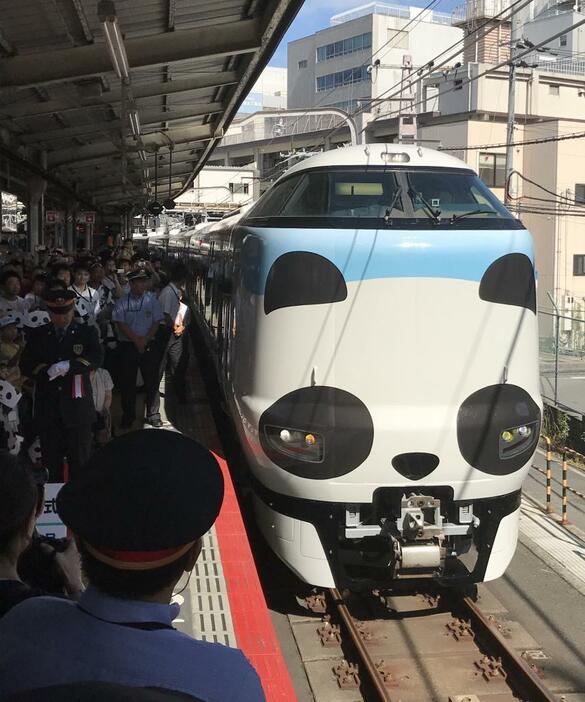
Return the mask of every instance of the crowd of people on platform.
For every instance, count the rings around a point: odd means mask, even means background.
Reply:
[[[92,446],[105,443],[112,434],[112,389],[119,390],[122,414],[117,430],[126,431],[135,426],[137,383],[142,385],[146,394],[146,422],[155,427],[161,427],[159,386],[164,370],[168,368],[177,401],[185,401],[185,376],[188,360],[187,326],[189,310],[185,300],[186,267],[178,261],[163,270],[161,255],[121,247],[119,251],[105,250],[96,256],[86,252],[74,257],[61,252],[43,252],[36,257],[19,251],[6,253],[0,270],[0,447],[16,455],[25,450],[33,463],[41,461],[49,470],[51,482],[62,482],[64,464],[73,472],[88,459]]]
[[[10,701],[88,699],[160,700],[173,699],[262,702],[264,696],[258,675],[240,651],[194,639],[172,627],[179,609],[171,600],[184,573],[190,574],[202,549],[202,538],[217,518],[223,499],[223,477],[215,456],[194,440],[163,427],[159,410],[159,385],[166,368],[169,392],[179,402],[185,402],[189,309],[185,293],[187,268],[177,261],[165,268],[160,258],[125,249],[73,256],[57,251],[33,255],[11,251],[4,256],[0,276],[0,699]],[[51,506],[74,538],[56,539],[38,534],[36,522],[47,509],[46,482],[63,483]],[[139,383],[145,390],[145,430],[138,421],[136,396]],[[112,424],[113,391],[120,396],[120,420]]]

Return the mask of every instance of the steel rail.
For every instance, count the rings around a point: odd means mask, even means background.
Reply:
[[[486,642],[491,652],[501,659],[511,684],[513,692],[521,694],[531,702],[556,702],[557,696],[548,690],[536,673],[507,643],[501,633],[497,631],[477,605],[469,596],[453,597],[454,610],[462,605],[470,618],[474,631]],[[386,686],[360,634],[355,621],[337,588],[331,588],[328,592],[350,637],[371,684],[381,702],[393,702],[393,698]]]
[[[353,619],[345,603],[341,594],[337,588],[331,588],[329,591],[330,595],[349,634],[361,660],[366,670],[370,680],[379,698],[383,702],[392,702],[392,699],[361,637]]]
[[[529,702],[556,702],[558,697],[548,690],[534,671],[507,643],[501,633],[495,629],[485,615],[479,608],[474,600],[466,596],[462,598],[462,602],[470,616],[477,629],[490,640],[490,644],[496,648],[496,654],[502,658],[505,669],[512,679],[515,688],[520,687],[514,691],[528,695]]]

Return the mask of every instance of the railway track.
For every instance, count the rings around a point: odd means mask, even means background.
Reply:
[[[324,667],[317,668],[314,663],[306,664],[316,702],[332,699],[343,701],[365,700],[369,702],[420,702],[433,700],[449,702],[502,702],[514,700],[529,702],[552,702],[560,699],[548,689],[536,664],[519,653],[511,632],[494,616],[484,612],[471,597],[451,591],[426,592],[415,595],[385,595],[378,592],[366,597],[351,593],[344,597],[337,589],[307,599],[308,608],[322,615],[321,621],[312,624],[322,647],[332,652],[328,662],[329,674],[337,683],[337,695],[322,685]]]

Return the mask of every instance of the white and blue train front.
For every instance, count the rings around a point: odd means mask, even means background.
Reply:
[[[529,232],[506,210],[466,164],[445,154],[410,146],[377,144],[322,153],[291,169],[234,226],[226,226],[223,245],[213,247],[216,270],[230,280],[231,303],[222,364],[226,389],[254,477],[258,521],[273,549],[304,580],[318,586],[383,586],[403,577],[433,577],[453,582],[490,580],[504,573],[516,547],[521,487],[538,440],[541,417],[538,377],[536,301],[532,241]]]

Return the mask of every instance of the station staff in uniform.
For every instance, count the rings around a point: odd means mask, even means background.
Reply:
[[[120,429],[130,429],[136,418],[136,380],[138,368],[142,372],[146,393],[146,422],[155,427],[162,427],[160,416],[159,374],[160,356],[159,347],[153,340],[165,316],[155,294],[146,291],[149,276],[144,270],[137,270],[128,274],[130,292],[124,295],[117,301],[111,318],[117,325],[119,342],[118,347],[118,383],[121,396],[123,415]]]
[[[202,546],[201,537],[210,529],[219,512],[223,497],[223,478],[216,460],[206,448],[178,432],[142,430],[124,435],[94,453],[84,472],[63,487],[57,498],[57,512],[76,537],[84,573],[90,584],[78,602],[48,597],[30,598],[0,619],[0,699],[17,692],[84,681],[128,684],[138,687],[171,689],[202,700],[261,702],[265,700],[258,676],[241,651],[218,644],[195,639],[173,628],[180,606],[171,602],[175,587],[194,567]]]
[[[59,288],[47,291],[43,297],[50,317],[50,323],[30,330],[30,336],[20,358],[20,367],[22,374],[34,380],[34,396],[33,419],[40,438],[43,462],[48,470],[51,482],[63,482],[63,458],[67,458],[72,477],[89,458],[92,444],[92,426],[95,419],[95,412],[91,386],[90,371],[100,366],[103,355],[96,328],[78,324],[73,319],[76,294],[72,291]]]

